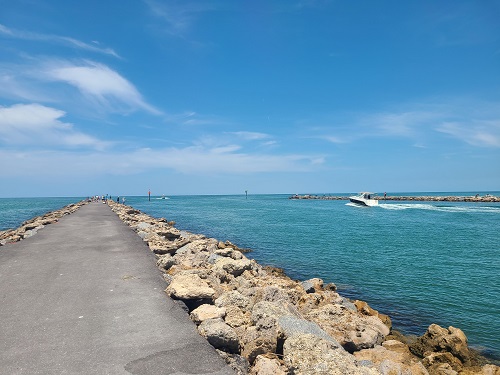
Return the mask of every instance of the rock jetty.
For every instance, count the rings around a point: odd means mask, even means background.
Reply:
[[[43,228],[47,225],[55,223],[63,216],[73,213],[84,204],[89,203],[86,201],[82,201],[78,203],[68,205],[58,210],[52,211],[42,215],[23,222],[19,228],[2,231],[0,231],[0,247],[8,243],[17,242],[35,235],[37,231]]]
[[[164,218],[154,218],[128,206],[108,201],[113,211],[143,239],[157,258],[157,264],[166,282],[165,293],[183,306],[197,327],[198,331],[239,374],[265,375],[272,374],[385,374],[423,374],[438,375],[467,374],[500,375],[500,367],[487,363],[468,348],[466,336],[459,328],[443,328],[433,324],[422,337],[412,341],[392,331],[390,318],[371,308],[366,302],[349,300],[338,294],[334,284],[326,284],[317,278],[300,282],[291,279],[279,269],[263,266],[245,256],[242,249],[231,243],[179,230]]]
[[[388,196],[374,196],[371,198],[381,201],[420,201],[443,202],[469,202],[500,203],[500,196],[495,196],[487,194],[483,196],[477,195],[471,196]],[[349,200],[349,196],[314,195],[307,194],[303,195],[294,194],[288,198],[290,199],[305,200]]]

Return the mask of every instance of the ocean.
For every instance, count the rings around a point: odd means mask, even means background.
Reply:
[[[247,255],[262,264],[283,268],[290,277],[301,280],[317,277],[336,284],[340,293],[347,297],[366,301],[374,308],[392,317],[394,328],[406,334],[422,335],[432,322],[444,327],[453,326],[462,329],[468,337],[470,345],[492,359],[500,360],[500,284],[499,280],[500,260],[500,203],[398,202],[382,202],[378,207],[368,208],[354,206],[346,201],[320,200],[290,200],[288,195],[251,195],[225,196],[171,196],[166,199],[142,197],[126,197],[126,203],[150,215],[175,220],[177,228],[232,242],[240,247],[252,249]],[[80,200],[75,198],[64,202],[53,198],[24,199],[0,199],[0,229],[19,225],[21,221],[41,213],[33,211],[35,207],[61,206]],[[408,193],[405,195],[475,195],[471,193]],[[404,195],[399,192],[388,195]],[[489,194],[500,195],[499,191]]]

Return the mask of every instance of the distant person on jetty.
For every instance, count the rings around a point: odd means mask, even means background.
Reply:
[[[117,200],[117,203],[120,203],[120,198],[118,195],[116,202]]]

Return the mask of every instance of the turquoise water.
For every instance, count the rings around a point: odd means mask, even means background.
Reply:
[[[241,247],[251,248],[254,252],[247,254],[261,263],[284,268],[290,277],[301,280],[316,277],[336,283],[341,293],[349,297],[365,300],[373,307],[391,316],[395,328],[406,333],[421,335],[432,322],[447,327],[451,325],[463,329],[471,345],[494,357],[500,357],[500,303],[499,262],[500,204],[447,203],[431,202],[389,202],[373,208],[354,207],[344,201],[308,200],[289,200],[287,195],[250,195],[247,200],[244,196],[173,196],[166,200],[137,197],[127,198],[126,203],[154,216],[176,221],[176,227],[223,240],[227,239]]]
[[[59,209],[67,205],[81,201],[84,198],[66,197],[57,197],[53,198],[0,198],[0,230],[16,228],[21,225],[21,223],[36,216],[40,216],[48,212]]]
[[[341,294],[366,301],[373,307],[391,316],[395,328],[405,333],[421,335],[431,323],[462,328],[467,336],[470,344],[492,358],[500,358],[500,285],[498,276],[500,263],[500,204],[424,202],[387,202],[373,208],[355,207],[345,201],[305,200],[289,200],[287,195],[249,195],[247,200],[244,196],[174,196],[164,199],[141,197],[127,197],[125,203],[153,216],[175,221],[178,228],[224,240],[229,240],[241,247],[251,248],[253,252],[248,255],[261,263],[281,267],[293,278],[302,280],[314,277],[320,277],[337,285]],[[3,203],[0,199],[0,228],[4,226]],[[437,193],[419,194],[414,195],[437,195]]]

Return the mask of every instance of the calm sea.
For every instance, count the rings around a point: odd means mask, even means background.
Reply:
[[[470,345],[492,358],[500,359],[500,204],[476,203],[410,202],[387,202],[373,208],[356,207],[344,201],[308,200],[289,200],[287,195],[249,195],[247,199],[242,196],[172,196],[167,199],[140,197],[126,197],[126,203],[150,215],[176,221],[177,228],[232,242],[254,251],[248,255],[261,263],[284,268],[290,277],[301,280],[317,277],[336,284],[341,294],[353,298],[365,300],[374,308],[391,316],[395,328],[407,334],[421,335],[431,323],[459,327],[466,333]],[[6,217],[5,210],[22,221],[36,214],[30,210],[34,202],[28,200],[8,205],[8,200],[0,200],[0,228],[19,225],[15,221]],[[445,195],[473,195],[470,193],[441,193]],[[433,192],[407,195],[439,195]]]
[[[40,216],[50,211],[56,210],[70,204],[78,202],[85,198],[69,197],[53,197],[49,198],[46,197],[42,198],[0,198],[0,230],[10,229],[19,227],[21,223],[36,216]]]

